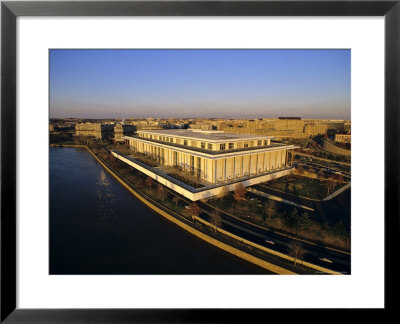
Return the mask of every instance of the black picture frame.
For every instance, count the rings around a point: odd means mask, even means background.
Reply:
[[[177,323],[218,322],[237,322],[248,316],[254,320],[266,316],[267,309],[82,309],[16,309],[16,163],[16,22],[18,16],[384,16],[385,22],[385,184],[385,304],[384,311],[394,310],[396,306],[395,290],[398,285],[398,275],[394,263],[398,256],[399,214],[400,197],[398,188],[399,178],[399,149],[400,60],[400,0],[390,1],[284,1],[95,1],[2,1],[1,6],[1,243],[1,297],[0,321],[6,323],[87,323],[91,322],[112,323],[145,323],[173,322]]]

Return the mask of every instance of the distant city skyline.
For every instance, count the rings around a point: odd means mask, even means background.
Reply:
[[[144,118],[148,117],[161,118],[276,118],[281,116],[300,117],[304,119],[351,119],[351,50],[133,50],[56,50],[50,50],[50,118]]]

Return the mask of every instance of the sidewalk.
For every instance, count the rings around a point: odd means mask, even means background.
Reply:
[[[331,199],[337,196],[346,190],[351,186],[351,182],[350,182],[338,190],[326,197],[321,201],[326,201]]]
[[[287,204],[292,205],[299,208],[305,209],[310,211],[314,211],[314,209],[303,205],[299,204],[293,202],[276,196],[262,192],[253,188],[248,188],[247,191],[251,192],[251,193],[277,201]]]

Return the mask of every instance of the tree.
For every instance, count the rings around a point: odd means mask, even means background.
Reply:
[[[128,181],[130,181],[132,183],[136,183],[137,180],[137,176],[132,173],[130,173],[127,177]]]
[[[128,168],[124,168],[120,170],[121,175],[125,177],[127,177],[130,173],[131,172]]]
[[[294,266],[296,266],[298,260],[303,260],[303,259],[305,252],[305,251],[302,246],[298,241],[294,241],[294,240],[289,244],[288,249],[289,255],[293,257],[294,261]]]
[[[164,202],[166,194],[167,194],[167,192],[165,188],[162,184],[159,183],[157,186],[157,192],[160,196],[161,200]]]
[[[136,186],[139,188],[141,188],[143,186],[143,182],[144,182],[142,177],[137,177],[136,181],[135,182]]]
[[[211,217],[212,224],[214,225],[215,232],[216,232],[218,227],[221,227],[222,223],[222,221],[220,213],[217,211],[212,211],[210,215]]]
[[[299,164],[296,168],[296,172],[298,175],[302,175],[304,172],[304,170],[302,166],[300,165]]]
[[[326,180],[325,179],[325,171],[322,169],[320,169],[317,174],[320,181]]]
[[[342,175],[340,174],[334,173],[336,174],[333,174],[332,178],[336,184],[337,183],[342,184],[344,181],[344,179]]]
[[[196,202],[194,202],[189,205],[188,211],[192,218],[192,219],[194,223],[195,217],[199,216],[201,212],[201,208],[199,206]]]
[[[265,211],[268,216],[269,221],[271,217],[271,214],[274,210],[275,212],[276,206],[276,202],[274,200],[270,199],[269,199],[267,203],[265,205]]]
[[[248,216],[248,217],[252,219],[254,215],[255,216],[256,216],[258,209],[258,208],[261,203],[261,201],[257,198],[254,198],[250,199],[249,208],[250,206],[250,212]]]
[[[177,207],[177,205],[180,200],[178,196],[174,196],[172,200],[175,204]]]
[[[330,194],[334,189],[336,184],[336,180],[332,177],[331,176],[328,180],[329,182],[327,194]]]
[[[236,187],[234,191],[234,199],[239,203],[241,201],[246,200],[246,187],[241,183],[239,183]]]
[[[299,218],[299,225],[304,229],[311,225],[311,221],[308,212],[302,212]]]
[[[288,193],[289,191],[289,178],[286,178],[285,185],[285,193]]]
[[[299,219],[298,211],[296,207],[294,207],[291,211],[286,213],[285,221],[286,225],[290,228],[291,233],[294,226],[296,230],[296,236],[297,234],[297,230],[299,221],[298,217]]]
[[[300,222],[299,221],[299,212],[297,208],[295,208],[297,207],[293,208],[292,213],[291,212],[292,223],[295,228],[296,232],[296,237],[297,235],[298,227]]]
[[[147,177],[145,181],[145,184],[150,188],[151,188],[154,182],[152,178],[151,177]]]
[[[333,230],[336,236],[337,236],[341,239],[346,243],[347,243],[348,238],[348,234],[346,229],[342,221],[341,220],[335,224],[333,228]]]
[[[221,187],[221,190],[219,194],[218,193],[218,198],[220,198],[222,203],[222,201],[223,201],[226,196],[227,196],[229,192],[226,186],[222,186],[224,187]]]

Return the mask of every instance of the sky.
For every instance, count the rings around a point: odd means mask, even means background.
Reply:
[[[351,81],[351,50],[247,50],[243,49],[203,50],[156,50],[139,49],[127,50],[108,50],[52,49],[49,54],[50,74],[50,118],[141,118],[150,117],[171,118],[263,118],[288,116],[305,118],[350,119]]]

